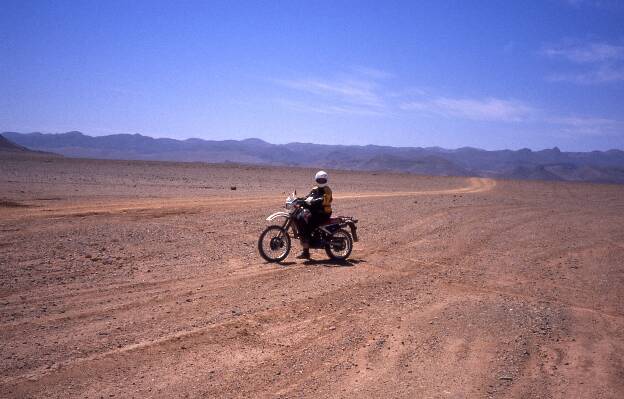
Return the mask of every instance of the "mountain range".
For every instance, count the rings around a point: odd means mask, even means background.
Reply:
[[[372,171],[391,171],[442,176],[474,176],[504,178],[624,183],[624,151],[617,150],[582,152],[563,152],[556,148],[534,151],[527,149],[490,151],[468,147],[451,150],[435,147],[400,147],[369,145],[363,146],[329,145],[306,143],[272,144],[259,139],[231,140],[218,141],[198,139],[179,140],[166,138],[154,138],[137,134],[119,134],[104,136],[91,136],[76,131],[57,134],[3,132],[3,136],[19,146],[34,150],[57,153],[68,157],[199,162],[219,163],[226,162],[273,165],[300,166]]]

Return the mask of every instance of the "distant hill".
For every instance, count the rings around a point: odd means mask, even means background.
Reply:
[[[0,135],[0,154],[23,155],[38,155],[59,156],[58,154],[54,154],[36,150],[32,150],[16,143],[8,139],[2,135]]]
[[[0,151],[3,152],[25,152],[29,151],[27,148],[16,144],[5,138],[4,136],[0,135]]]
[[[307,143],[271,144],[258,139],[216,141],[199,139],[178,140],[165,138],[154,138],[137,134],[121,134],[93,137],[77,132],[55,134],[6,132],[1,134],[20,146],[42,151],[48,151],[72,157],[180,161],[197,161],[214,163],[229,162],[258,164],[317,167],[341,169],[377,171],[392,171],[443,176],[476,176],[506,178],[624,183],[624,151],[618,150],[583,152],[562,152],[557,148],[535,151],[529,149],[490,151],[467,147],[451,150],[434,147],[427,148],[413,147],[323,145]]]

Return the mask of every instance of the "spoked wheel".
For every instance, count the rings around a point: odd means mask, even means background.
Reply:
[[[280,226],[276,225],[272,225],[267,227],[261,234],[258,241],[258,249],[261,256],[268,262],[282,262],[288,255],[291,248],[291,241],[287,231]]]
[[[336,260],[342,261],[347,259],[351,253],[353,248],[353,243],[351,235],[345,229],[340,229],[333,234],[330,239],[328,244],[324,247],[327,254],[331,259]]]

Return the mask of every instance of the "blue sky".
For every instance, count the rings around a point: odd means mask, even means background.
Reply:
[[[139,133],[156,137],[223,139],[257,137],[275,143],[298,141],[335,144],[372,144],[406,146],[479,147],[489,149],[548,148],[581,151],[624,147],[624,2],[604,0],[482,1],[169,1],[2,1],[0,10],[0,130],[56,132],[79,130],[88,134]]]

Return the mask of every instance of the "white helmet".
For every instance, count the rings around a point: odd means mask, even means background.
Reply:
[[[324,171],[320,170],[322,171],[318,171],[315,176],[315,180],[319,187],[324,187],[327,185],[328,179],[328,174]]]

